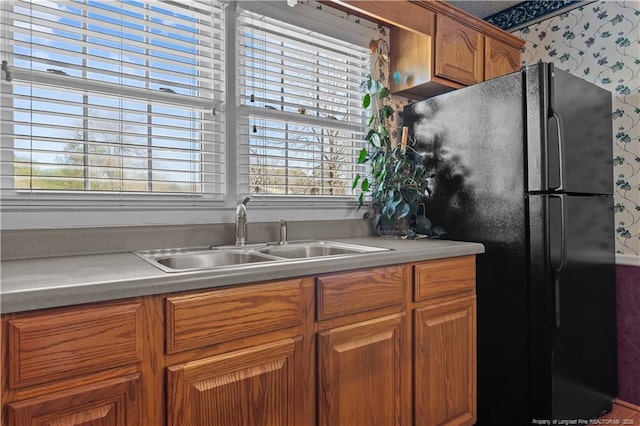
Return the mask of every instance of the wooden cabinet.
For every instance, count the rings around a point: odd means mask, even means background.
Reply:
[[[406,424],[405,418],[407,414],[403,412],[404,378],[406,374],[405,356],[406,346],[404,342],[405,318],[403,313],[383,317],[321,332],[318,337],[318,381],[318,415],[320,425],[332,426],[371,425],[388,426]]]
[[[474,425],[476,420],[476,313],[475,290],[475,256],[465,256],[424,262],[414,265],[414,277],[413,332],[414,360],[413,371],[415,387],[414,392],[414,425]]]
[[[300,366],[296,359],[301,356],[301,340],[286,339],[283,340],[169,367],[167,379],[168,425],[173,426],[193,425],[278,426],[303,424],[296,417],[296,394],[306,391],[297,387],[296,371]]]
[[[389,81],[389,88],[392,93],[416,99],[429,97],[516,71],[520,68],[520,51],[524,44],[523,40],[441,1],[415,1],[411,0],[393,1],[334,0],[330,4],[390,26],[390,75],[397,71],[401,74],[399,82]]]
[[[408,411],[405,404],[410,398],[410,377],[407,354],[410,349],[406,337],[406,265],[398,265],[343,273],[324,275],[317,278],[318,333],[318,414],[319,424],[325,426],[377,425],[384,426],[407,424]]]
[[[434,36],[392,26],[390,33],[390,72],[398,71],[400,75],[400,83],[390,82],[390,88],[392,93],[414,98],[419,98],[432,96],[517,71],[520,67],[520,52],[521,44],[504,42],[495,38],[493,34],[484,33],[442,13],[437,13]]]
[[[141,317],[142,305],[139,301],[115,305],[96,306],[89,308],[72,309],[40,315],[28,315],[8,321],[10,356],[14,361],[9,367],[9,383],[12,388],[21,388],[31,385],[43,384],[62,379],[80,376],[114,367],[135,363],[141,360],[142,342],[141,338],[142,330]]]
[[[105,381],[90,385],[78,387],[8,404],[8,421],[10,425],[21,426],[63,426],[94,425],[107,426],[138,425],[142,424],[140,375],[136,374]]]
[[[166,338],[168,354],[246,338],[279,330],[298,326],[302,324],[301,285],[300,279],[263,284],[234,287],[210,291],[190,293],[166,297]]]
[[[485,37],[485,50],[484,73],[484,80],[488,80],[497,77],[517,71],[520,67],[520,49],[489,37]]]
[[[484,37],[480,32],[465,26],[443,14],[438,14],[435,39],[435,75],[456,82],[466,85],[470,85],[483,81],[484,47]]]
[[[471,295],[475,293],[475,256],[464,256],[446,259],[441,259],[419,263],[414,266],[414,301],[419,302],[441,297],[455,295]]]
[[[342,317],[386,307],[396,307],[400,309],[404,303],[404,290],[405,286],[403,265],[397,265],[388,267],[367,269],[353,272],[323,275],[317,278],[317,292],[318,320],[323,321],[333,318]]]
[[[299,396],[308,394],[304,372],[312,369],[311,360],[301,355],[311,339],[304,337],[304,320],[302,279],[291,280],[170,296],[166,298],[166,325],[167,355],[176,354],[168,359],[167,378],[167,417],[169,426],[196,425],[260,425],[269,426],[304,425],[310,415],[298,406]],[[182,362],[171,364],[174,359]]]
[[[414,392],[415,404],[415,425],[473,425],[476,419],[476,362],[475,295],[442,303],[434,303],[414,310],[414,329],[415,360],[414,371],[416,387]]]
[[[143,379],[148,342],[152,340],[147,335],[147,310],[142,298],[120,302],[97,304],[31,313],[4,315],[2,323],[2,336],[3,358],[9,362],[2,366],[2,379],[3,403],[7,403],[3,413],[3,424],[16,425],[132,425],[143,424],[144,411],[151,411],[150,407],[145,407],[142,394],[152,388],[152,380]]]
[[[2,426],[86,425],[151,426],[213,425],[336,426],[471,424],[475,421],[475,256],[461,257],[379,267],[293,279],[163,295],[2,316],[2,369]]]

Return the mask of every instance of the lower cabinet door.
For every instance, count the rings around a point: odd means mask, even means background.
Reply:
[[[250,426],[278,426],[295,425],[296,366],[301,340],[285,339],[280,341],[211,357],[175,366],[168,367],[167,388],[167,398],[168,426],[215,426],[219,425]]]
[[[438,303],[414,310],[414,336],[415,354],[414,359],[415,389],[414,417],[416,425],[474,425],[476,418],[476,330],[475,296],[471,296],[444,303]]]
[[[329,426],[388,426],[406,424],[403,411],[403,404],[409,396],[406,391],[405,374],[406,368],[403,332],[405,328],[405,314],[398,314],[329,330],[319,333],[318,342],[319,359],[318,378],[319,424]]]
[[[109,426],[138,425],[144,424],[141,415],[141,403],[140,380],[139,374],[107,380],[101,382],[26,400],[8,404],[8,417],[10,426]]]

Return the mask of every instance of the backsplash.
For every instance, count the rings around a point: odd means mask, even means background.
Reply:
[[[0,259],[2,260],[105,253],[167,248],[192,247],[233,244],[235,235],[234,223],[209,223],[211,224],[95,227],[1,230],[0,235]],[[288,221],[288,240],[298,240],[361,237],[372,235],[370,221],[359,219],[346,220],[322,220]],[[248,222],[248,243],[278,241],[280,228],[278,222]]]
[[[640,39],[640,13],[638,1],[597,1],[524,28],[513,33],[526,40],[522,55],[522,65],[531,65],[540,61],[551,62],[560,68],[611,91],[613,99],[614,191],[616,227],[616,252],[632,258],[640,257],[640,61],[638,55]]]

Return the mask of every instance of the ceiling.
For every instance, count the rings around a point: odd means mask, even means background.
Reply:
[[[448,3],[471,14],[480,18],[485,18],[515,5],[521,3],[521,1],[494,1],[472,0],[447,0]]]

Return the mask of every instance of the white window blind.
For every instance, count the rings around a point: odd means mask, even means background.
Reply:
[[[351,186],[356,167],[356,159],[364,139],[365,116],[361,104],[362,94],[359,86],[369,71],[370,63],[370,52],[368,48],[247,11],[241,11],[237,22],[238,57],[238,88],[239,94],[238,135],[241,142],[241,186],[254,195],[352,197]]]
[[[211,0],[172,1],[146,0],[13,0],[3,2],[2,43],[2,184],[3,194],[27,192],[92,192],[187,194],[217,199],[224,197],[224,115],[221,110],[224,99],[224,21],[222,8]]]

